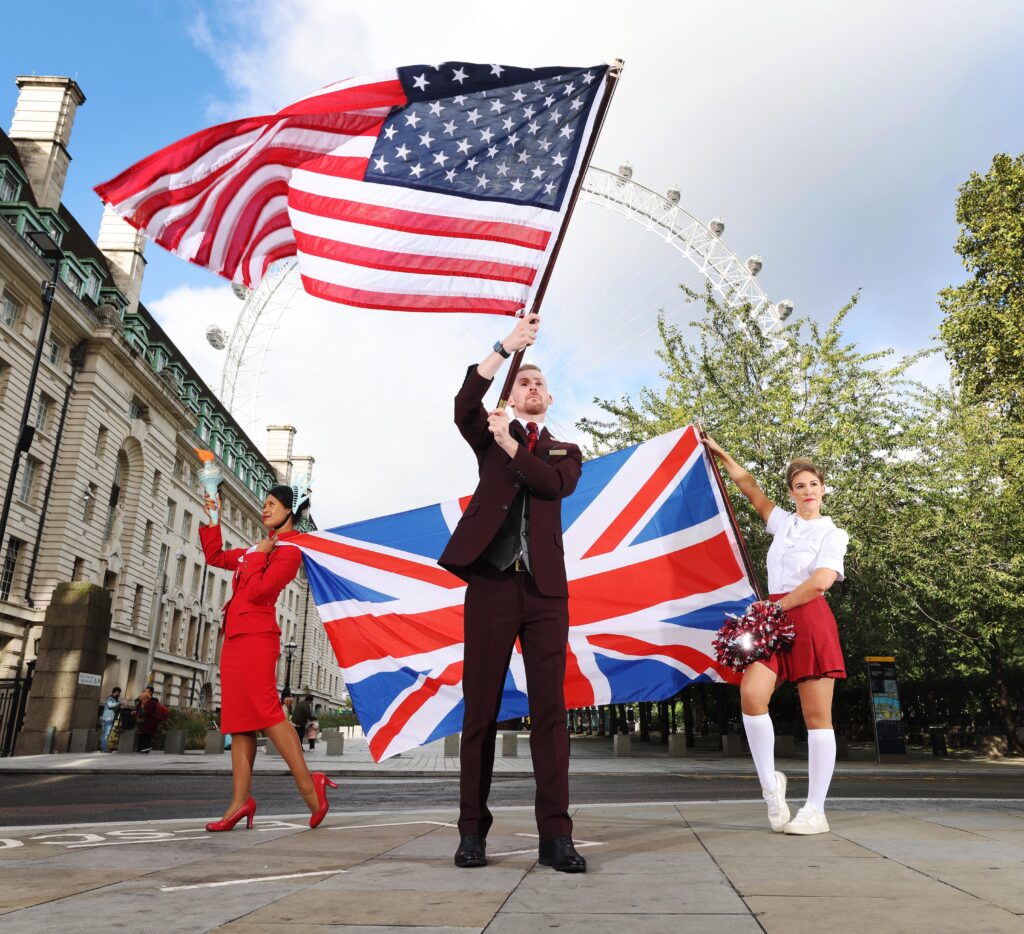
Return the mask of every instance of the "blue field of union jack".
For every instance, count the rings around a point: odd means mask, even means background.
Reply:
[[[563,503],[563,535],[570,590],[570,635],[565,687],[567,708],[667,698],[692,682],[737,680],[734,674],[716,662],[711,643],[727,612],[740,613],[755,599],[709,461],[695,428],[690,426],[585,463],[577,491]],[[464,583],[435,564],[470,497],[298,537],[312,592],[376,761],[462,730],[462,692]],[[517,645],[506,681],[499,720],[528,715],[524,669]]]

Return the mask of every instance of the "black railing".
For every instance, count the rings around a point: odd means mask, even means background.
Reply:
[[[19,674],[13,679],[0,679],[0,756],[4,757],[13,755],[18,734],[23,725],[28,696],[31,686],[35,662],[31,661],[27,667],[27,674],[24,678]]]

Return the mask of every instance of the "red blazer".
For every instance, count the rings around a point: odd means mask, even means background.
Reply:
[[[272,632],[280,634],[275,607],[277,599],[284,587],[294,579],[301,563],[301,550],[296,546],[286,543],[300,533],[292,532],[279,535],[279,543],[268,555],[242,548],[223,550],[220,525],[200,526],[199,533],[207,563],[211,566],[233,571],[232,595],[223,608],[223,624],[227,638],[246,633]]]
[[[513,420],[511,432],[521,444],[514,458],[510,458],[493,439],[488,427],[488,414],[481,402],[492,382],[480,376],[475,365],[469,369],[463,385],[455,398],[455,423],[477,456],[480,481],[438,564],[468,581],[474,564],[498,532],[515,497],[525,487],[530,497],[530,551],[534,582],[541,593],[548,596],[568,596],[562,538],[561,501],[575,490],[582,468],[582,456],[578,446],[552,438],[546,428],[542,429],[535,451],[529,453],[524,430]]]

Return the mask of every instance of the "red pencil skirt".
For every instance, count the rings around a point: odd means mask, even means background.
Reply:
[[[225,639],[222,650],[220,670],[221,682],[221,732],[225,734],[258,731],[286,720],[276,687],[276,667],[280,652],[280,637],[275,632],[241,634]]]
[[[845,664],[840,644],[836,621],[824,597],[820,596],[807,603],[786,612],[793,622],[796,635],[792,644],[787,648],[776,652],[763,663],[787,681],[794,682],[823,677],[846,678]],[[769,599],[776,602],[786,594],[772,594]]]

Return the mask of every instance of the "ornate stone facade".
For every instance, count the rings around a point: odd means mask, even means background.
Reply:
[[[0,543],[0,677],[9,677],[33,658],[38,629],[56,584],[85,579],[103,585],[112,595],[112,626],[102,691],[118,685],[134,697],[152,672],[157,693],[170,706],[218,705],[219,612],[229,593],[230,574],[206,567],[196,537],[203,510],[195,446],[214,450],[225,474],[223,527],[226,544],[238,546],[258,539],[261,501],[268,486],[307,470],[313,460],[291,456],[292,427],[270,428],[273,464],[256,448],[139,300],[145,263],[141,235],[108,212],[95,243],[59,201],[68,167],[71,123],[86,97],[71,78],[18,77],[21,92],[10,134],[0,134],[0,485],[6,482],[41,321],[40,283],[51,270],[24,235],[33,229],[48,230],[65,252],[30,419],[37,430],[29,453],[22,456],[5,542]],[[291,675],[292,690],[308,687],[319,702],[334,706],[344,697],[344,684],[301,573],[278,602],[283,641],[297,643]],[[283,654],[278,678],[285,683]]]

